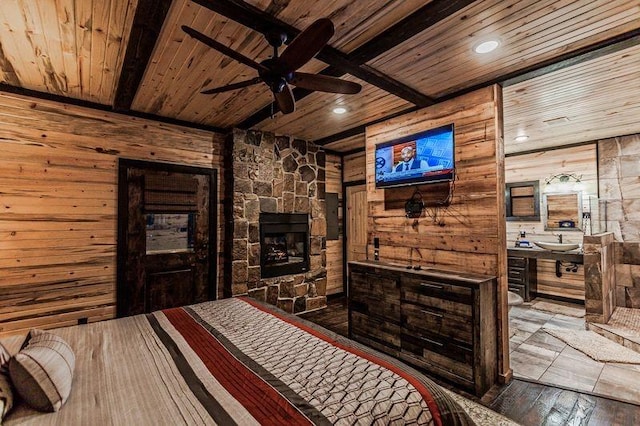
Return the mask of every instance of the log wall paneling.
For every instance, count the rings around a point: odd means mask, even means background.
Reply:
[[[343,293],[343,226],[340,226],[339,236],[338,240],[328,240],[326,243],[327,247],[326,254],[327,260],[326,264],[327,274],[327,295]],[[327,155],[326,162],[326,191],[332,193],[337,193],[339,202],[338,215],[339,224],[342,223],[342,204],[343,200],[342,189],[342,177],[341,160],[339,156],[331,155]]]
[[[554,260],[542,259],[537,259],[537,293],[573,299],[581,300],[585,300],[585,290],[584,269],[583,265],[578,265],[577,272],[567,271],[565,270],[574,266],[571,263],[563,262],[561,268],[562,277],[557,277],[555,271],[556,262]]]
[[[499,86],[491,86],[445,102],[366,128],[366,168],[369,211],[368,238],[370,248],[374,237],[380,238],[380,261],[404,264],[411,258],[414,264],[496,276],[498,281],[498,304],[497,308],[500,364],[500,374],[504,380],[509,380],[511,372],[509,368],[506,295],[507,287],[505,221],[504,202],[504,173],[501,105],[501,90]],[[374,149],[376,144],[395,138],[451,123],[455,125],[455,151],[457,178],[450,207],[427,208],[424,217],[417,219],[406,219],[403,209],[385,209],[385,190],[376,190],[374,178]]]
[[[344,182],[349,182],[362,181],[366,179],[366,156],[364,150],[363,152],[349,155],[344,157]]]
[[[186,128],[53,102],[0,93],[0,125],[2,156],[0,163],[0,186],[2,190],[2,209],[0,213],[0,316],[0,334],[18,333],[33,327],[51,327],[75,324],[81,317],[93,321],[112,318],[115,314],[117,207],[117,161],[119,157],[185,164],[210,168],[218,166],[220,137],[210,132]]]
[[[212,141],[211,165],[219,170],[217,175],[218,185],[217,193],[218,197],[217,213],[218,217],[217,223],[218,259],[217,272],[218,270],[217,285],[218,293],[216,298],[220,299],[224,297],[223,285],[224,263],[224,253],[223,246],[224,242],[226,221],[224,219],[224,206],[226,201],[225,194],[225,173],[223,173],[225,138],[223,135],[213,134]]]

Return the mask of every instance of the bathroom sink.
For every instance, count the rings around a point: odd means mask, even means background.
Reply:
[[[561,251],[561,252],[573,250],[578,248],[580,244],[574,243],[565,243],[547,242],[535,241],[534,244],[544,249],[552,251]]]

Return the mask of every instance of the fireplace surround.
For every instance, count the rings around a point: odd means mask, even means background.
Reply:
[[[261,213],[259,221],[260,225],[261,265],[261,277],[266,278],[307,272],[309,268],[309,224],[308,214],[302,213]]]
[[[224,296],[229,297],[246,295],[277,306],[290,313],[300,313],[326,307],[327,270],[326,265],[326,235],[325,194],[326,160],[325,153],[311,142],[265,132],[234,129],[228,142],[231,149],[225,150],[224,200],[225,214]],[[271,214],[290,215],[296,227],[302,225],[307,231],[295,228],[287,240],[286,231],[266,227],[268,249],[272,255],[263,258],[262,229],[261,219]],[[277,263],[288,263],[287,268],[295,266],[301,268],[298,272],[268,270]],[[295,215],[301,215],[298,221]]]

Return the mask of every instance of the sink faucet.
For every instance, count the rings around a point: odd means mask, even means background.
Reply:
[[[562,241],[563,237],[562,234],[558,234],[558,242],[560,243],[564,242]]]

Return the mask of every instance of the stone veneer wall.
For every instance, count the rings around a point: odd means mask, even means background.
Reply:
[[[616,295],[617,306],[631,308],[640,308],[640,242],[617,242],[615,253]]]
[[[583,241],[585,277],[585,303],[586,313],[585,318],[586,322],[607,323],[617,305],[615,261],[616,244],[613,232],[590,236],[585,236]]]
[[[233,194],[226,198],[233,201],[232,217],[227,236],[233,243],[227,244],[227,261],[231,263],[226,269],[230,274],[225,281],[225,292],[226,296],[248,295],[259,300],[265,301],[291,313],[300,313],[326,306],[326,276],[325,153],[311,142],[265,132],[233,130],[233,149],[226,163],[227,188],[232,188]],[[261,212],[270,213],[308,213],[310,220],[310,269],[307,273],[262,279],[260,272],[260,245],[259,216]]]

